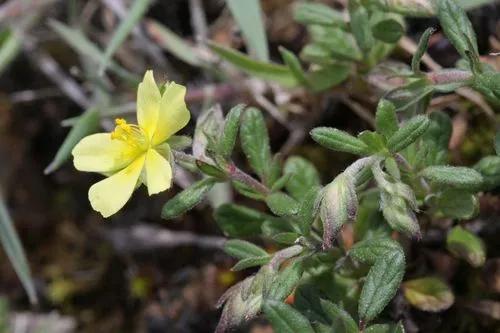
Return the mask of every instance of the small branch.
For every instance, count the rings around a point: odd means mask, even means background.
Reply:
[[[37,49],[34,42],[25,37],[24,40],[23,46],[30,61],[37,65],[37,66],[47,77],[50,80],[66,95],[73,101],[81,107],[85,109],[89,107],[91,103],[81,88],[79,84],[64,72],[56,61],[47,53],[41,49]]]
[[[341,96],[340,99],[343,103],[347,105],[352,111],[362,119],[365,120],[373,129],[375,126],[375,119],[372,113],[360,104],[354,101],[348,97],[346,96]]]
[[[104,231],[105,236],[112,244],[119,253],[126,253],[156,250],[154,249],[169,248],[183,246],[194,246],[207,249],[221,249],[226,240],[224,237],[198,235],[190,232],[182,231],[173,231],[144,224],[141,224],[130,227],[119,227]]]
[[[241,182],[258,192],[264,195],[268,195],[271,191],[264,185],[240,169],[232,162],[227,166],[226,172],[228,177],[232,180]],[[175,159],[189,163],[195,164],[197,160],[194,156],[186,153],[177,151],[173,151],[174,157]]]
[[[255,190],[260,193],[264,195],[268,195],[271,191],[264,185],[249,175],[244,172],[235,165],[232,162],[228,167],[229,177],[233,180],[241,182]]]
[[[208,31],[207,24],[202,2],[199,0],[189,0],[189,5],[191,13],[191,23],[193,30],[195,33],[195,38],[198,44],[204,43],[208,38]]]
[[[472,79],[474,75],[470,71],[456,70],[442,70],[438,71],[430,72],[426,74],[427,79],[431,81],[434,84],[444,84],[451,83],[466,82]]]
[[[496,116],[493,110],[484,99],[482,95],[475,91],[467,87],[461,87],[454,92],[475,104],[485,112],[488,117],[493,118]],[[417,45],[414,41],[407,37],[403,37],[398,44],[401,48],[411,55],[415,53],[417,49]],[[426,52],[422,58],[422,62],[428,66],[432,71],[438,71],[442,69],[442,66],[436,62],[435,62]]]

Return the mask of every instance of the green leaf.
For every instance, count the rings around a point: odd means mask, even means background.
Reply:
[[[194,133],[192,147],[193,155],[196,159],[208,162],[212,161],[212,155],[221,132],[223,131],[224,121],[220,105],[217,105],[205,110],[198,116]]]
[[[358,327],[356,323],[347,311],[335,304],[329,301],[321,300],[321,305],[324,312],[326,316],[329,320],[331,324],[331,332],[346,333],[358,333]]]
[[[291,175],[285,187],[292,197],[298,200],[304,198],[308,191],[312,188],[320,185],[319,173],[313,164],[307,160],[299,156],[290,156],[287,160],[284,166],[284,173]]]
[[[500,73],[496,72],[492,72],[488,71],[480,74],[475,75],[473,85],[474,89],[482,93],[490,102],[496,106],[500,106]]]
[[[369,131],[363,131],[358,135],[358,139],[362,141],[369,147],[370,153],[375,154],[376,154],[383,151],[387,151],[386,145],[384,137],[380,134],[375,132]]]
[[[500,156],[500,132],[497,132],[495,136],[495,143],[494,141],[495,150],[496,154]]]
[[[295,4],[294,11],[294,19],[298,22],[307,25],[322,25],[333,26],[346,27],[344,19],[342,15],[339,11],[335,10],[324,4],[319,3],[305,2],[300,2]]]
[[[391,138],[393,134],[397,132],[398,128],[398,122],[396,114],[395,107],[392,103],[382,98],[377,105],[376,118],[376,123],[375,125],[377,132],[381,134],[387,139]]]
[[[266,217],[263,213],[243,206],[232,204],[224,204],[219,206],[215,212],[214,217],[218,225],[224,233],[226,235],[232,237],[243,237],[254,236],[260,233],[262,223],[265,221]]]
[[[276,82],[286,87],[292,88],[297,86],[300,84],[287,66],[263,62],[254,60],[242,53],[232,49],[218,45],[211,42],[208,44],[211,49],[222,58],[242,70],[249,74],[262,79]]]
[[[298,233],[294,232],[284,232],[273,235],[272,239],[276,242],[281,244],[290,245],[294,245],[297,240],[300,236]]]
[[[266,264],[271,260],[271,256],[267,255],[266,256],[254,257],[245,258],[241,260],[230,269],[233,271],[240,271],[248,268],[265,265]]]
[[[385,307],[393,297],[397,291],[403,277],[405,269],[405,259],[403,253],[399,251],[394,251],[387,255],[378,259],[369,271],[362,289],[359,301],[358,313],[361,320],[368,322],[375,318]]]
[[[309,32],[314,43],[321,45],[328,49],[332,57],[339,60],[343,60],[360,61],[363,57],[361,52],[356,45],[352,35],[339,28],[328,27],[315,25],[309,27]]]
[[[279,216],[287,216],[297,214],[298,210],[299,210],[299,206],[296,200],[286,194],[282,192],[273,193],[266,197],[266,203],[270,209],[273,213]]]
[[[268,254],[265,250],[258,246],[246,241],[240,240],[234,239],[236,240],[228,240],[224,245],[224,251],[228,254],[236,258],[240,259],[244,259],[253,257],[257,257],[268,256]]]
[[[1,193],[0,194],[0,240],[6,253],[28,296],[31,304],[37,304],[38,302],[34,285],[31,276],[31,272],[21,243],[17,233],[14,227],[14,224],[9,213]]]
[[[379,40],[386,43],[397,43],[400,38],[404,35],[405,31],[404,22],[400,16],[396,14],[392,14],[382,13],[378,12],[376,16],[372,18],[372,24],[371,28],[374,37]]]
[[[346,132],[336,129],[327,127],[318,127],[313,129],[310,133],[314,141],[331,150],[338,151],[346,152],[358,155],[364,155],[369,154],[369,147],[362,141],[354,137]]]
[[[450,118],[445,112],[437,111],[433,112],[429,115],[430,121],[429,127],[422,137],[429,145],[434,145],[437,149],[442,150],[447,150],[451,136],[452,132],[452,123]]]
[[[294,262],[283,269],[279,272],[271,284],[269,289],[269,293],[266,297],[269,299],[278,301],[283,300],[290,295],[298,284],[302,276],[304,269],[302,260],[295,260]]]
[[[307,73],[307,79],[310,84],[312,91],[318,92],[332,87],[337,85],[341,83],[347,79],[351,73],[351,67],[343,64],[330,64],[314,70]]]
[[[52,173],[68,160],[71,155],[72,150],[81,139],[90,134],[96,132],[99,126],[99,112],[93,108],[85,112],[78,120],[69,133],[60,147],[51,163],[45,168],[44,173],[47,174]]]
[[[48,24],[52,30],[54,30],[70,47],[83,56],[87,57],[97,64],[104,63],[104,54],[96,45],[86,38],[86,36],[80,31],[69,27],[55,20],[49,20]],[[110,60],[108,64],[110,70],[119,76],[135,84],[139,82],[139,78],[133,74],[130,73],[114,62]]]
[[[437,201],[437,206],[442,213],[447,217],[459,219],[470,219],[478,213],[479,209],[479,203],[476,196],[466,191],[450,189],[448,189],[439,194]]]
[[[242,195],[252,199],[260,201],[264,201],[265,199],[265,195],[251,187],[242,182],[236,181],[232,181],[232,184],[235,190]]]
[[[211,164],[203,161],[201,160],[196,160],[196,164],[197,168],[205,174],[209,176],[211,176],[221,180],[226,178],[227,177],[226,172],[218,167]]]
[[[243,1],[239,0],[226,0],[226,3],[242,32],[251,54],[252,54],[258,59],[265,62],[269,62],[269,54],[266,34],[264,29],[265,25],[263,21],[260,4],[260,0],[247,0]]]
[[[402,286],[406,300],[412,305],[422,311],[437,312],[443,311],[449,308],[454,302],[454,295],[446,283],[439,278],[429,277],[425,277],[404,282]]]
[[[217,180],[213,178],[205,178],[205,179],[198,181],[175,196],[166,203],[164,205],[162,209],[162,218],[167,219],[171,219],[179,216],[191,209],[203,200],[208,191],[213,187]]]
[[[387,324],[376,324],[368,327],[364,332],[367,333],[405,333],[404,327],[401,322],[400,324],[395,324],[391,325]]]
[[[315,333],[310,323],[303,315],[292,307],[284,303],[272,300],[264,301],[263,310],[267,318],[270,321],[275,333]]]
[[[291,224],[287,221],[283,219],[274,217],[270,217],[263,222],[261,229],[263,235],[267,237],[272,238],[279,234],[281,234],[287,232],[294,232],[294,230]]]
[[[307,235],[310,233],[311,226],[316,216],[318,208],[317,205],[317,198],[320,193],[320,189],[319,185],[310,188],[305,194],[301,201],[299,206],[299,210],[297,214],[298,225],[300,230],[302,234]]]
[[[0,35],[0,75],[4,71],[11,62],[15,59],[21,48],[21,39],[17,36],[16,32],[8,30],[4,30]]]
[[[473,168],[480,173],[483,177],[483,183],[480,189],[490,190],[495,188],[500,185],[500,156],[486,156],[479,161]]]
[[[221,136],[219,140],[218,149],[218,153],[227,160],[231,155],[236,141],[238,130],[240,124],[240,120],[241,114],[245,108],[245,105],[239,104],[231,109],[226,118],[223,131]]]
[[[419,79],[421,80],[414,81],[402,87],[393,90],[388,93],[385,98],[392,102],[395,106],[397,112],[407,110],[411,108],[419,107],[423,110],[418,109],[417,111],[423,112],[426,107],[430,97],[434,91],[434,87],[425,79]]]
[[[361,50],[365,52],[369,50],[373,47],[374,41],[372,32],[368,23],[369,21],[369,14],[367,9],[363,6],[359,0],[350,0],[348,3],[348,7],[350,18],[350,29],[356,40],[357,44]]]
[[[401,245],[397,242],[387,237],[375,237],[369,239],[358,242],[352,246],[348,253],[348,255],[357,260],[361,262],[369,264],[373,264],[380,258],[384,257],[393,252],[398,251],[403,252]]]
[[[317,287],[314,283],[304,283],[299,285],[294,292],[294,306],[312,322],[317,322],[328,323],[328,320],[322,308],[320,294]],[[330,330],[327,331],[330,333]]]
[[[179,59],[190,65],[198,67],[207,66],[199,56],[193,45],[191,45],[171,30],[159,22],[152,20],[146,20],[146,28],[149,34],[152,36],[159,46],[172,54]]]
[[[271,192],[274,192],[282,190],[287,184],[291,177],[291,174],[284,174],[274,182],[271,188]]]
[[[166,142],[172,150],[183,150],[191,146],[193,141],[191,137],[184,135],[172,135]]]
[[[455,0],[437,0],[437,15],[444,32],[448,38],[462,57],[467,59],[467,51],[477,55],[478,53],[476,36],[471,23],[465,12],[460,6],[456,4]]]
[[[447,248],[452,254],[459,258],[465,259],[468,263],[474,267],[479,267],[483,265],[486,259],[486,252],[484,243],[478,236],[459,226],[455,226],[449,233],[447,237]]]
[[[419,115],[412,118],[402,125],[387,142],[387,147],[393,152],[398,152],[404,149],[408,146],[414,142],[425,132],[429,125],[429,120],[427,116]]]
[[[323,65],[332,65],[335,61],[331,56],[328,48],[323,45],[316,43],[311,43],[304,46],[301,51],[299,56],[302,60],[316,64]]]
[[[98,72],[101,74],[103,74],[109,62],[113,55],[120,46],[125,40],[129,34],[136,25],[145,14],[150,4],[150,0],[135,0],[127,14],[121,22],[108,43],[101,63]]]
[[[283,59],[285,63],[297,80],[299,82],[304,86],[309,87],[310,83],[305,73],[299,60],[293,53],[289,51],[285,48],[280,46],[279,50]]]
[[[268,169],[271,164],[271,153],[269,143],[269,138],[263,115],[258,109],[249,106],[243,114],[241,122],[240,136],[241,142],[241,146],[252,168],[261,179],[265,181],[268,173]]]
[[[450,186],[458,189],[471,190],[479,188],[483,181],[482,175],[473,169],[464,167],[440,166],[430,166],[421,171],[421,175],[437,186]]]
[[[435,29],[433,28],[429,28],[425,30],[420,39],[416,50],[412,58],[411,67],[413,72],[416,73],[421,73],[420,66],[420,62],[428,47],[428,45],[431,35],[434,33]]]

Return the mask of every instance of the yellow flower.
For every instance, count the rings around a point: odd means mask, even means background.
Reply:
[[[142,82],[138,85],[137,102],[137,117],[138,125],[128,123],[122,119],[116,119],[116,127],[113,132],[93,134],[82,139],[72,151],[75,168],[82,171],[103,173],[109,177],[93,185],[89,190],[88,196],[93,209],[99,212],[105,217],[109,217],[121,209],[129,199],[137,185],[144,183],[147,187],[149,195],[161,192],[171,187],[172,179],[172,168],[170,162],[170,149],[165,141],[189,123],[190,115],[184,100],[186,88],[173,82],[166,84],[162,95],[154,79],[152,71],[147,71]]]

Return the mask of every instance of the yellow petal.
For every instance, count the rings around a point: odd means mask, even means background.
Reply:
[[[148,194],[151,195],[162,192],[171,187],[172,181],[172,169],[170,163],[163,157],[154,149],[150,149],[147,154],[146,159],[145,165],[146,177],[146,181],[148,190]]]
[[[93,185],[88,192],[89,200],[93,209],[101,213],[104,218],[108,217],[114,214],[124,206],[131,196],[134,190],[144,164],[145,159],[145,155],[142,155],[134,161],[127,167],[119,172]]]
[[[77,170],[91,172],[98,172],[105,173],[121,169],[131,163],[140,153],[140,151],[120,140],[113,140],[110,133],[99,133],[85,137],[76,145],[72,151],[74,159],[74,165]]]
[[[137,101],[137,117],[139,126],[146,131],[149,139],[152,137],[157,126],[158,117],[160,105],[161,95],[157,85],[154,79],[153,72],[150,70],[145,73],[143,80],[138,86]]]
[[[161,98],[157,126],[156,131],[153,137],[153,144],[156,145],[163,142],[184,127],[189,122],[190,114],[185,103],[186,88],[185,87],[174,82],[170,82],[166,87],[164,92]]]

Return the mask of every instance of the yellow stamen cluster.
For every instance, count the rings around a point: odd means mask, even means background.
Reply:
[[[123,141],[132,146],[140,148],[146,146],[146,137],[144,132],[138,125],[132,124],[128,124],[125,119],[121,118],[117,118],[115,121],[116,126],[114,131],[110,133],[113,140],[119,140]]]

